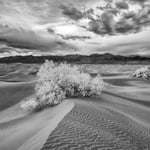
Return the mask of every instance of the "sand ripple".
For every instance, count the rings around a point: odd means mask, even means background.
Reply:
[[[103,150],[150,150],[150,129],[142,126],[142,125],[122,114],[118,112],[105,107],[101,106],[94,102],[80,101],[75,101],[75,106],[71,112],[66,116],[58,126],[52,133],[47,140],[47,141],[41,150],[98,150],[96,149]]]

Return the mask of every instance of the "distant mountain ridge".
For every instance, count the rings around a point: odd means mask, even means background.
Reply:
[[[56,62],[65,62],[65,61],[69,63],[86,64],[150,64],[150,58],[148,57],[136,55],[132,56],[112,55],[114,54],[107,53],[103,53],[105,54],[101,54],[83,55],[74,55],[56,56],[51,55],[47,56],[34,56],[30,55],[26,56],[15,56],[0,58],[0,63],[42,63],[46,60],[52,60]]]

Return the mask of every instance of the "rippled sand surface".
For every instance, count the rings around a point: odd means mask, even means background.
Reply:
[[[55,107],[37,113],[33,113],[23,110],[19,107],[19,103],[25,98],[33,94],[34,93],[35,75],[37,71],[37,66],[35,67],[28,65],[23,66],[20,64],[16,65],[14,64],[7,69],[5,65],[2,70],[0,67],[0,150],[75,150],[150,150],[150,81],[132,78],[128,73],[129,68],[134,69],[134,66],[124,66],[124,72],[122,72],[122,66],[119,66],[119,72],[116,66],[114,73],[112,69],[110,74],[107,68],[114,68],[111,66],[105,66],[100,68],[98,66],[94,68],[93,66],[87,71],[93,75],[100,73],[101,69],[108,71],[103,73],[103,79],[109,84],[106,89],[100,96],[87,99],[70,99]]]
[[[66,116],[48,138],[42,150],[77,150],[126,150],[150,150],[150,98],[149,100],[150,83],[143,80],[136,79],[136,80],[127,76],[123,77],[110,76],[103,79],[109,83],[114,83],[114,79],[118,85],[109,85],[106,91],[103,92],[101,96],[95,98],[89,99],[74,99],[73,101],[75,105],[71,112]],[[138,94],[137,96],[138,91],[142,91]]]

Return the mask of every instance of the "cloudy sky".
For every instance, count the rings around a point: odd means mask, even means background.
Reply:
[[[150,55],[150,1],[148,0],[0,0],[0,57],[19,55],[47,55],[52,54],[56,55],[77,54],[84,54],[88,55],[94,53],[109,53],[125,55],[133,55],[137,54],[142,55]]]

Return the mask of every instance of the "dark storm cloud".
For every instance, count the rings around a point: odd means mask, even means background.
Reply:
[[[83,18],[84,16],[83,12],[82,12],[76,8],[72,6],[61,5],[60,8],[61,10],[62,8],[62,13],[66,16],[74,20],[78,20]]]
[[[116,9],[111,7],[111,5],[107,4],[106,5],[104,9],[108,8],[107,9],[107,11],[105,11],[105,12],[101,14],[101,16],[96,19],[95,19],[91,16],[94,15],[94,11],[93,9],[89,9],[83,12],[79,10],[78,9],[71,6],[72,7],[66,6],[61,6],[61,9],[63,9],[63,11],[62,13],[66,16],[76,21],[80,20],[81,19],[86,18],[90,19],[89,26],[90,27],[85,27],[84,25],[84,28],[88,29],[90,31],[94,32],[94,33],[103,35],[107,34],[112,35],[114,31],[115,24],[114,19],[114,15],[115,15],[119,12]]]
[[[116,8],[114,8],[110,5],[112,4],[106,4],[106,6],[102,7],[101,6],[97,6],[96,8],[102,11],[106,11],[106,9],[108,13],[109,12],[115,15],[117,15],[119,12],[120,11]]]
[[[67,43],[63,41],[56,41],[48,45],[44,44],[43,45],[41,44],[33,44],[29,43],[21,42],[16,43],[15,41],[11,41],[0,39],[1,42],[5,43],[6,47],[4,47],[0,48],[0,52],[1,54],[5,54],[6,53],[10,55],[14,53],[17,54],[28,54],[35,53],[43,55],[41,54],[44,53],[49,53],[54,52],[54,53],[61,50],[61,51],[68,52],[68,53],[78,51],[78,50],[74,45]]]
[[[116,16],[119,12],[120,11],[115,8],[111,8],[113,9],[109,9],[108,12],[109,12]]]
[[[95,11],[91,8],[92,9],[88,9],[88,10],[84,12],[84,16],[92,20],[95,18],[93,18],[94,12]]]
[[[118,22],[117,23],[115,29],[116,27],[116,33],[125,33],[123,34],[135,33],[139,32],[141,28],[136,22],[136,21],[131,20],[133,19],[124,19],[124,18]]]
[[[57,38],[57,35],[53,35],[55,33],[51,30],[49,28],[49,32],[54,33],[50,35],[47,33],[48,38],[41,37],[41,36],[37,34],[32,31],[21,30],[9,29],[11,30],[7,33],[0,34],[0,42],[4,43],[8,46],[16,48],[24,49],[28,49],[33,50],[33,49],[38,51],[49,52],[54,52],[57,48],[61,48],[62,46],[62,50],[64,48],[69,51],[69,50],[76,49],[73,45]]]
[[[112,3],[114,1],[112,0],[104,0],[105,2]]]
[[[104,28],[111,34],[113,32],[114,28],[114,23],[113,14],[109,12],[106,12],[102,14],[101,17],[103,25]]]
[[[122,17],[127,19],[130,18],[135,18],[136,17],[136,13],[132,11],[130,11],[122,14],[124,15]]]
[[[129,2],[132,1],[130,2],[142,3],[149,1],[147,0],[129,0]]]
[[[93,20],[89,22],[89,25],[86,29],[90,31],[96,33],[94,34],[105,35],[111,32],[108,32],[104,25],[103,24],[101,20]]]
[[[133,12],[124,13],[122,17],[116,24],[116,31],[119,33],[136,33],[142,30],[144,28],[142,27],[146,27],[150,25],[150,7],[146,7],[142,9],[137,13],[137,14]]]
[[[124,14],[120,20],[116,22],[114,22],[112,14],[108,13],[104,14],[102,14],[102,21],[98,20],[94,21],[92,21],[92,23],[90,23],[90,31],[93,31],[95,33],[104,35],[105,34],[112,35],[124,33],[124,34],[135,33],[139,32],[140,31],[145,27],[150,25],[150,12],[146,13],[146,15],[143,11],[145,10],[140,10],[142,11],[138,14],[134,14],[136,13],[131,12]],[[103,28],[100,27],[103,26]],[[91,25],[92,24],[92,27]]]
[[[96,20],[91,20],[88,25],[90,26],[87,28],[87,29],[92,32],[97,33],[95,34],[105,35],[107,34],[112,35],[114,34],[115,24],[114,20],[113,13],[112,13],[108,11],[109,12],[105,12],[100,16],[102,17],[100,17]]]
[[[121,2],[117,2],[116,5],[117,8],[122,9],[128,9],[129,7],[127,3],[122,1]]]
[[[71,5],[61,5],[60,8],[62,10],[62,14],[67,17],[76,21],[77,21],[84,18],[88,18],[92,20],[93,20],[93,16],[91,15],[94,15],[94,10],[91,8],[90,8],[86,10],[80,10],[76,8]]]
[[[91,37],[89,36],[83,36],[71,35],[67,35],[65,36],[60,34],[58,35],[62,37],[62,39],[67,40],[84,40],[91,39]]]
[[[94,11],[93,9],[86,11],[84,11],[84,13],[76,8],[67,6],[63,6],[63,14],[64,14],[68,17],[78,22],[78,20],[85,18],[88,18],[89,20],[88,26],[81,26],[92,32],[96,33],[94,34],[105,35],[113,35],[124,34],[135,33],[139,32],[144,28],[142,27],[146,27],[150,25],[150,7],[149,5],[145,5],[137,12],[131,11],[127,9],[130,7],[129,6],[126,2],[121,1],[123,2],[118,2],[116,3],[116,7],[112,7],[112,5],[107,3],[106,6],[102,7],[97,6],[97,9],[99,9],[104,13],[100,13],[102,14],[96,16]],[[115,21],[114,17],[118,14],[119,13],[121,14],[119,20]],[[123,9],[128,10],[126,12],[122,13],[119,12]],[[95,15],[95,17],[92,16]]]
[[[150,25],[150,5],[148,8],[147,6],[141,10],[139,14],[135,17],[135,19],[138,25],[142,27],[145,26],[145,27]]]
[[[55,35],[55,31],[53,29],[49,28],[48,27],[47,32],[53,35]]]

